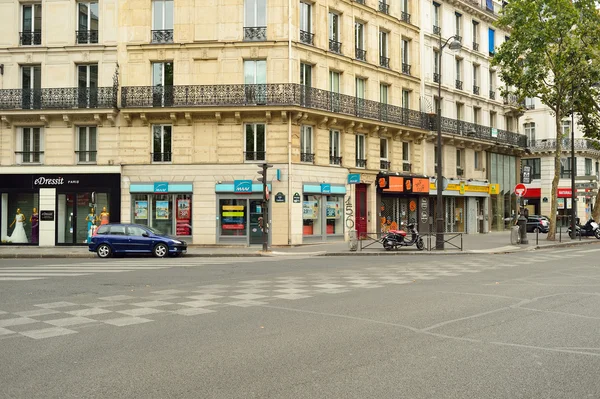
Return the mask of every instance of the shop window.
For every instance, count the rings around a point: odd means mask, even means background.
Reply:
[[[159,231],[164,234],[179,236],[191,236],[193,231],[192,216],[192,194],[136,194],[132,196],[132,219],[133,223],[151,227]]]
[[[0,235],[2,244],[15,244],[38,243],[39,239],[39,216],[38,212],[39,206],[39,198],[38,193],[3,193],[1,196]]]
[[[321,235],[322,227],[321,228],[320,207],[320,202],[321,196],[311,195],[304,195],[303,204],[303,236]]]
[[[152,159],[153,163],[172,162],[172,125],[152,125],[153,137],[153,142]]]
[[[343,221],[342,217],[343,201],[343,196],[326,196],[326,235],[338,235],[343,234]]]
[[[78,127],[77,130],[77,162],[81,164],[82,163],[96,163],[97,155],[97,128],[90,126],[88,127]]]
[[[18,164],[43,164],[44,160],[43,155],[44,155],[43,146],[44,148],[43,129],[38,127],[25,127],[18,130],[17,144],[16,159]]]
[[[247,199],[221,199],[219,202],[220,223],[219,230],[221,236],[247,236]]]
[[[245,161],[265,161],[266,149],[265,124],[257,123],[259,124],[245,124],[245,138],[244,157]]]

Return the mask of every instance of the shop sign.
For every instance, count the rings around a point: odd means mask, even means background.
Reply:
[[[358,174],[349,174],[348,177],[348,184],[359,184],[360,182],[360,174],[356,173]]]
[[[176,235],[181,236],[187,236],[191,235],[191,203],[190,199],[177,199],[176,206],[177,206],[176,217]]]
[[[52,210],[41,210],[40,213],[40,221],[54,221],[54,211]]]
[[[327,201],[326,206],[326,218],[329,219],[339,219],[341,215],[341,210],[337,201]]]
[[[412,192],[415,193],[428,193],[429,191],[429,179],[427,178],[412,178]]]
[[[39,186],[56,186],[63,185],[65,181],[66,180],[62,177],[54,178],[49,178],[42,176],[38,177],[34,177],[33,184],[34,187]]]
[[[153,185],[153,192],[156,193],[168,193],[169,185],[169,183],[167,182],[154,182]]]
[[[285,196],[282,192],[278,192],[275,196],[274,198],[275,202],[282,203],[286,202],[285,201]]]
[[[155,206],[155,219],[158,220],[166,220],[170,219],[169,210],[169,201],[156,201]]]
[[[147,220],[148,218],[148,201],[135,201],[134,214],[134,220]]]
[[[320,185],[321,189],[321,193],[324,194],[330,194],[331,192],[331,184],[325,183],[323,183]]]
[[[543,203],[547,203],[548,202],[548,198],[547,197],[543,197],[542,201]]]
[[[458,190],[460,195],[464,195],[465,193],[465,182],[463,181],[461,181],[459,185],[459,190]]]
[[[387,188],[384,188],[383,192],[403,192],[404,190],[404,178],[402,177],[393,176],[389,176],[387,182]]]
[[[565,209],[565,203],[564,198],[558,198],[557,201],[557,208],[560,209]]]
[[[496,128],[491,128],[491,137],[495,138],[498,137],[498,129]]]
[[[303,219],[317,219],[318,207],[318,202],[316,201],[304,201],[303,204]]]
[[[498,195],[500,192],[500,185],[498,184],[490,184],[489,189],[489,194],[492,195]]]
[[[571,188],[558,188],[557,191],[557,196],[561,198],[568,198],[572,196],[572,193]]]
[[[234,180],[234,192],[237,193],[247,194],[252,193],[252,180]]]
[[[427,223],[428,221],[428,212],[424,210],[422,211],[421,212],[421,222],[423,223]]]
[[[293,203],[300,203],[301,199],[300,195],[297,191],[295,194],[294,192],[293,199]]]

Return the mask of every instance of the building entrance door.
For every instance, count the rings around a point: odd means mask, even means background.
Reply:
[[[367,195],[367,184],[357,184],[355,187],[355,191],[356,199],[355,197],[356,216],[355,227],[356,225],[357,235],[359,238],[367,236],[367,228],[368,220],[367,216],[368,212]]]
[[[262,200],[250,200],[249,224],[250,228],[249,235],[249,244],[251,245],[262,244],[263,240],[262,235],[262,230],[260,224],[262,217]]]

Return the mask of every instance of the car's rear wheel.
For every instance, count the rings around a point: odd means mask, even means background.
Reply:
[[[595,230],[595,234],[594,232],[596,238],[599,239],[600,239],[600,229]]]
[[[112,252],[112,251],[109,245],[105,244],[101,244],[97,249],[97,253],[98,257],[103,258],[107,258],[111,256]]]
[[[168,254],[168,248],[165,244],[161,243],[159,243],[154,247],[153,252],[154,257],[163,258]]]

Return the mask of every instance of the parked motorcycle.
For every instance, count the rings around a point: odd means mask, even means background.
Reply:
[[[576,224],[575,229],[576,227],[575,235],[584,237],[593,236],[600,240],[600,228],[599,224],[594,221],[594,219],[589,219],[584,226]],[[570,226],[567,231],[570,238],[575,238],[572,231]]]
[[[424,243],[423,239],[419,234],[416,228],[416,223],[411,223],[407,225],[409,232],[403,231],[405,230],[391,230],[381,239],[384,249],[388,251],[400,247],[416,245],[419,250],[424,250]],[[410,233],[410,238],[407,239],[407,234]]]

